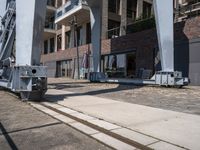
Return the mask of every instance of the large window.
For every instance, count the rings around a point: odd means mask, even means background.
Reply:
[[[112,20],[109,19],[108,22],[108,28],[107,37],[110,38],[114,38],[119,36],[120,32],[120,22]]]
[[[50,53],[53,53],[55,48],[55,42],[54,38],[51,38],[50,41]]]
[[[46,41],[48,40],[44,41],[44,54],[48,54],[48,41]]]
[[[136,1],[131,0],[127,0],[127,17],[132,19],[135,20],[136,18],[136,13],[137,5],[137,1],[135,0]]]
[[[91,24],[89,23],[87,23],[86,32],[86,44],[90,44],[91,42]]]
[[[72,60],[67,60],[63,61],[58,61],[57,64],[57,77],[72,77]]]
[[[151,14],[152,10],[152,4],[145,2],[143,2],[143,18],[145,19],[146,18],[150,18],[152,13]]]
[[[110,12],[114,13],[119,14],[120,6],[120,0],[108,0],[108,8],[109,12]]]
[[[115,78],[122,78],[126,77],[131,78],[135,76],[136,72],[136,63],[135,58],[136,60],[135,53],[136,52],[131,52],[133,53],[120,54],[108,55],[102,56],[102,67],[102,71],[106,73],[108,77]]]

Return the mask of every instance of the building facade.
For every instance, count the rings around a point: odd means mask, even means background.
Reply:
[[[155,21],[153,15],[153,9],[152,0],[102,0],[103,4],[101,16],[101,71],[106,73],[109,77],[120,78],[149,78],[153,75],[155,71],[160,69],[160,64],[155,25]],[[90,16],[90,9],[85,0],[48,0],[46,23],[45,22],[44,47],[41,63],[48,67],[48,77],[65,77],[76,78],[78,74],[77,69],[79,67],[80,77],[85,78],[92,69],[92,56],[91,35],[96,33],[91,33]],[[200,71],[195,71],[200,68],[199,37],[200,33],[198,24],[194,24],[194,22],[199,23],[198,10],[196,8],[198,5],[198,1],[178,0],[174,2],[175,10],[175,19],[177,23],[175,25],[175,69],[182,71],[184,76],[190,78],[193,85],[200,85]],[[189,6],[192,7],[193,11],[187,12]],[[194,55],[199,53],[199,56]]]

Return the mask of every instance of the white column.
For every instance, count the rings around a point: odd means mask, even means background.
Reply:
[[[61,28],[62,32],[61,35],[62,39],[61,44],[61,49],[64,50],[65,50],[65,27],[66,29],[65,25],[62,25],[62,30]],[[62,4],[63,6],[66,2],[66,0],[62,0]]]
[[[63,6],[66,2],[66,0],[62,0],[62,4]]]
[[[54,38],[55,43],[54,52],[57,52],[57,34]]]
[[[174,71],[174,32],[173,13],[173,0],[154,0],[154,5],[156,21],[157,31],[159,47],[161,58],[162,71]],[[164,6],[166,7],[163,7]]]
[[[55,7],[58,8],[58,0],[55,0]]]
[[[62,30],[61,37],[62,35],[61,48],[63,50],[65,50],[65,25],[62,25]]]
[[[32,1],[24,0],[16,0],[16,16],[17,14],[16,21],[16,50],[17,48],[16,55],[16,65],[39,65],[40,63],[40,59],[41,51],[43,48],[43,39],[44,23],[46,11],[46,7],[47,1],[45,0],[30,0]],[[26,15],[24,15],[24,12],[26,12]]]

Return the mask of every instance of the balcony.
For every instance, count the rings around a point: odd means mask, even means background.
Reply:
[[[87,19],[89,19],[90,12],[89,11],[89,7],[86,1],[84,0],[75,0],[73,1],[69,1],[64,5],[57,9],[56,14],[56,18],[55,22],[56,24],[69,25],[69,23],[73,18],[73,16],[76,16],[79,23],[82,22],[83,22]]]
[[[54,20],[55,22],[55,15],[56,9],[54,1],[50,0],[49,0],[47,4],[46,15],[45,25],[44,30],[44,40],[46,40],[55,36],[56,34],[55,25]]]
[[[178,20],[184,20],[184,19],[200,15],[200,2],[196,2],[198,3],[193,3],[185,5],[180,6],[176,11],[176,13],[178,16]]]
[[[55,26],[54,22],[47,22],[46,20],[45,24],[44,33],[44,40],[46,40],[55,36],[56,34]]]

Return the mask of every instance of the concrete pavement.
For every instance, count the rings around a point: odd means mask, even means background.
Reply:
[[[0,150],[42,150],[49,149],[51,150],[55,149],[60,150],[64,149],[69,150],[107,150],[111,149],[102,144],[80,132],[70,127],[61,121],[43,113],[43,112],[39,111],[35,109],[31,106],[26,103],[22,102],[17,98],[8,94],[8,93],[0,90]],[[62,115],[57,116],[62,120]]]
[[[149,146],[156,149],[179,149],[183,148],[187,149],[198,150],[200,149],[200,145],[199,141],[200,137],[200,116],[183,113],[166,110],[155,108],[123,102],[116,101],[114,100],[87,95],[82,95],[70,92],[59,90],[52,89],[47,92],[46,100],[54,102],[60,105],[65,106],[74,110],[82,112],[91,116],[95,117],[131,130],[141,134],[149,136],[160,141],[155,143]],[[122,134],[129,134],[122,130],[116,131]]]

